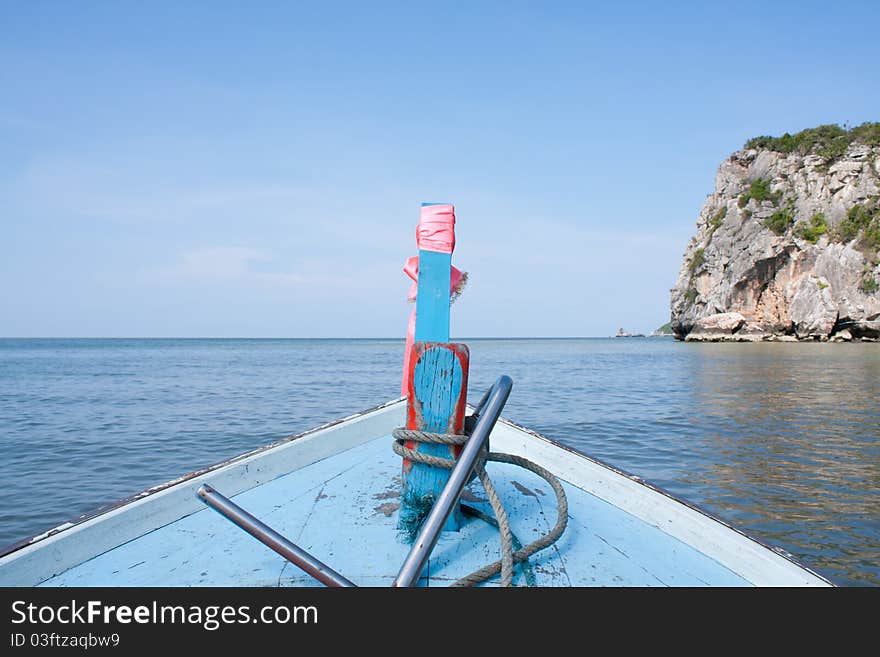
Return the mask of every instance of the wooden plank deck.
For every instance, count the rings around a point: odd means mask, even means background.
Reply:
[[[409,548],[397,527],[401,461],[390,449],[391,437],[386,435],[327,457],[234,496],[234,501],[361,586],[389,586]],[[529,568],[517,568],[514,584],[546,586],[742,586],[750,583],[716,561],[656,527],[575,486],[564,483],[570,506],[570,524],[558,543],[531,558]],[[136,538],[42,582],[41,586],[311,586],[317,583],[207,507]],[[487,466],[511,518],[513,532],[524,544],[548,529],[556,515],[555,498],[542,479],[515,466],[493,463]],[[444,586],[499,556],[497,530],[479,518],[469,518],[459,532],[444,532],[420,583],[424,586]],[[492,515],[477,482],[467,492],[465,502]]]

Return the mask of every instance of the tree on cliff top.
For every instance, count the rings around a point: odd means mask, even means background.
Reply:
[[[829,124],[803,130],[794,134],[786,133],[780,137],[764,136],[754,137],[746,142],[745,149],[765,149],[782,153],[816,154],[831,162],[841,157],[854,141],[873,147],[880,146],[880,122],[867,122],[849,129],[835,124]]]

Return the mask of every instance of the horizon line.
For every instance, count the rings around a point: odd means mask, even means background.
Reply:
[[[352,337],[330,336],[314,337],[246,336],[103,336],[0,336],[0,340],[370,340],[393,341],[405,341],[405,337]],[[471,336],[457,337],[450,340],[533,340],[537,339],[548,340],[599,339],[622,337],[639,337],[634,336],[595,335],[584,335],[580,336]],[[649,334],[644,334],[640,337],[653,337]]]

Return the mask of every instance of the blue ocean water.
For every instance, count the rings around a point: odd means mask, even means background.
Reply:
[[[471,348],[470,396],[473,402],[502,372],[512,376],[515,386],[504,415],[589,455],[640,476],[769,543],[782,547],[841,585],[880,585],[880,348],[873,344],[766,343],[750,344],[684,344],[666,338],[466,340]],[[0,344],[0,444],[4,453],[0,478],[0,547],[50,528],[100,506],[271,441],[399,396],[403,340],[50,339],[1,339]]]

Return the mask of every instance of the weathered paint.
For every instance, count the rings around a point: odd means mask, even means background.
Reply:
[[[463,428],[467,406],[465,394],[459,394],[455,391],[466,392],[469,367],[469,348],[463,343],[441,343],[423,342],[414,344],[414,355],[409,380],[413,382],[407,396],[407,428],[417,428],[424,425],[428,431],[459,433]],[[446,380],[447,385],[442,385],[431,376],[433,372],[439,372],[440,379]],[[450,418],[442,409],[447,406],[454,408],[454,415]]]
[[[439,433],[459,434],[463,431],[466,408],[466,397],[469,362],[469,352],[466,345],[428,342],[416,342],[413,346],[407,398],[407,428]],[[401,528],[413,536],[418,525],[448,481],[450,470],[405,460],[402,467],[403,479],[402,508],[400,518]],[[418,451],[448,459],[457,457],[460,448],[446,445],[407,442],[407,446]],[[460,509],[456,506],[445,526],[446,530],[457,530],[463,522]]]
[[[410,547],[398,539],[396,512],[376,508],[394,497],[399,460],[390,450],[388,433],[404,421],[404,402],[400,400],[259,450],[141,494],[130,501],[27,544],[0,558],[0,584],[10,586],[312,586],[316,582],[195,499],[195,489],[208,482],[359,585],[389,586]],[[829,582],[786,556],[632,476],[559,445],[534,432],[501,419],[492,434],[493,449],[523,455],[560,476],[569,499],[569,526],[557,544],[530,559],[537,586],[661,586],[743,585],[780,586],[825,585]],[[513,533],[525,541],[546,530],[556,513],[554,496],[541,494],[547,483],[531,473],[507,464],[491,463],[487,466],[511,519]],[[482,520],[468,519],[458,533],[443,533],[420,584],[443,585],[498,557],[498,531]],[[478,484],[462,497],[489,514]],[[525,574],[518,567],[515,584],[526,584]]]

